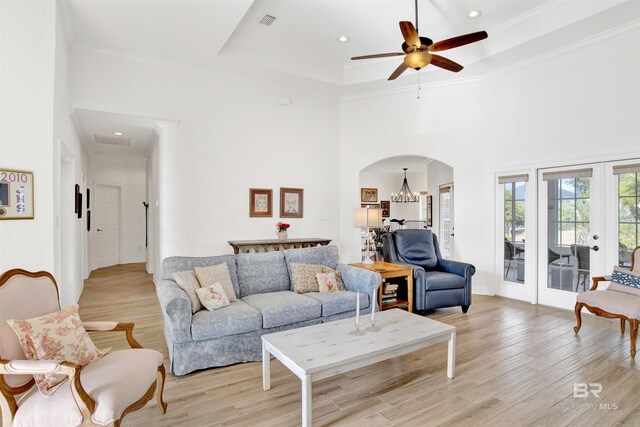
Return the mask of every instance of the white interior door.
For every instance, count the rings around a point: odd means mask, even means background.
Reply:
[[[575,304],[577,292],[583,292],[589,289],[592,276],[604,274],[604,256],[607,252],[606,239],[600,238],[605,229],[603,163],[538,170],[538,303],[572,310]]]
[[[95,203],[95,209],[97,245],[97,258],[98,268],[120,264],[120,188],[116,186],[104,185],[97,185],[94,199]]]

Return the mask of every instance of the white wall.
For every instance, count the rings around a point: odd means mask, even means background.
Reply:
[[[54,272],[54,216],[53,147],[54,125],[53,121],[55,44],[56,37],[55,2],[6,2],[2,1],[0,8],[0,166],[5,168],[34,171],[35,220],[0,220],[0,272],[14,268],[23,268],[34,271],[43,270]]]
[[[55,273],[60,290],[61,302],[63,306],[78,301],[83,288],[84,279],[88,276],[86,226],[86,152],[78,137],[71,115],[70,95],[69,50],[67,45],[65,23],[58,8],[56,12],[55,61],[53,127],[53,181],[56,196],[53,200],[55,229],[54,240]],[[78,219],[74,211],[75,184],[80,185],[83,196],[83,219]],[[61,167],[61,162],[64,155],[66,163]]]
[[[227,240],[275,238],[275,224],[279,219],[279,187],[304,188],[304,219],[287,219],[291,224],[290,237],[322,237],[334,239],[339,238],[338,205],[339,181],[338,100],[321,94],[303,93],[262,83],[255,84],[247,81],[122,57],[81,50],[74,53],[74,105],[82,108],[174,120],[181,123],[172,129],[160,129],[160,206],[162,242],[161,257],[176,255],[211,255],[232,252]],[[249,189],[253,187],[274,189],[274,218],[249,218]],[[277,105],[277,98],[282,95],[291,96],[291,107]]]
[[[575,49],[552,54],[524,66],[493,75],[483,80],[423,88],[421,100],[416,100],[415,91],[345,98],[341,103],[341,186],[342,254],[358,259],[358,233],[347,225],[359,188],[358,171],[379,159],[400,155],[421,155],[440,160],[452,166],[455,174],[455,211],[456,243],[455,258],[475,264],[474,292],[492,294],[496,279],[494,256],[495,235],[494,170],[519,165],[573,163],[597,159],[636,157],[640,150],[640,78],[640,31],[636,28],[622,33],[612,33],[605,39],[591,41]],[[598,61],[593,61],[593,52],[598,52]]]
[[[97,268],[97,243],[96,232],[97,226],[95,220],[98,216],[96,211],[98,207],[95,201],[98,184],[116,185],[120,187],[121,195],[121,216],[120,225],[121,229],[120,260],[122,264],[146,261],[145,234],[145,211],[142,203],[147,200],[147,168],[145,160],[118,160],[92,155],[89,159],[89,180],[91,191],[92,228],[89,234],[89,244],[90,248],[89,255],[91,269]]]

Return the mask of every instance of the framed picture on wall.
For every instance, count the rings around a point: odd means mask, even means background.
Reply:
[[[34,219],[34,195],[33,172],[16,170],[0,169],[0,220]]]
[[[250,217],[272,217],[272,189],[266,189],[250,188]]]
[[[433,196],[430,195],[426,196],[426,222],[428,227],[432,227],[432,197]]]
[[[390,217],[390,201],[381,201],[380,204],[382,211],[382,216],[383,218],[387,218]]]
[[[303,189],[295,188],[280,188],[280,217],[285,218],[303,218]]]
[[[361,188],[361,202],[364,203],[377,203],[378,201],[378,190],[374,188]]]
[[[82,219],[83,203],[83,195],[82,193],[78,193],[78,200],[77,217],[78,219]]]
[[[77,183],[75,186],[75,195],[74,202],[75,204],[74,209],[74,213],[77,214],[81,208],[81,206],[79,203],[80,186]]]

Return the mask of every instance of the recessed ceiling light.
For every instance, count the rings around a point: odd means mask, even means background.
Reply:
[[[113,132],[113,135],[116,136],[122,136],[125,135],[121,132]]]
[[[469,18],[475,18],[479,17],[482,13],[480,10],[471,10],[468,14]]]
[[[345,43],[349,42],[350,38],[349,37],[345,35],[342,35],[337,38],[337,40],[338,42]]]

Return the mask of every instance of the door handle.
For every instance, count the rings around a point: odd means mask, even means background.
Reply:
[[[599,238],[599,235],[593,235],[593,239],[596,240],[600,239]]]
[[[98,232],[102,232],[104,230],[100,229],[97,229]]]
[[[590,248],[594,251],[599,251],[600,247],[599,249],[599,246],[595,245],[594,246]]]

